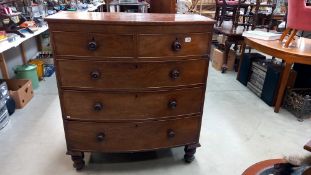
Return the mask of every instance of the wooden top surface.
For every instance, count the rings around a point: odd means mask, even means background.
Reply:
[[[248,45],[255,49],[265,53],[282,59],[289,62],[307,64],[311,64],[311,39],[301,37],[301,38],[297,39],[296,44],[297,45],[291,46],[287,48],[284,47],[284,43],[282,43],[278,40],[268,41],[250,38],[245,37],[244,42]]]
[[[141,24],[148,25],[157,25],[161,24],[166,25],[179,23],[180,24],[213,24],[216,22],[209,18],[200,15],[194,14],[163,14],[141,13],[112,13],[90,12],[71,12],[63,11],[50,16],[45,19],[49,22],[60,22],[89,23],[100,24],[111,23],[116,24],[137,25]]]

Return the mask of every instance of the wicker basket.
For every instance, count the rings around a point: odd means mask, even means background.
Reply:
[[[311,117],[311,88],[303,89],[299,88],[295,89],[288,89],[284,101],[283,107],[285,108],[294,115],[301,121],[304,119],[309,118]]]

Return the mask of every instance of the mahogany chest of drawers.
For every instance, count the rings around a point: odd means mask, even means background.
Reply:
[[[47,18],[52,38],[58,85],[68,153],[71,157],[77,170],[84,168],[84,152],[133,152],[185,146],[185,160],[190,163],[194,158],[195,151],[199,144],[199,137],[203,110],[206,82],[208,69],[210,45],[214,21],[202,16],[196,15],[156,14],[105,13],[67,12],[61,12]]]

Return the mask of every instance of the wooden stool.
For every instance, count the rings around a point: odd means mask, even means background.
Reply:
[[[247,169],[244,171],[242,175],[260,175],[257,173],[259,173],[268,168],[274,166],[274,164],[283,163],[284,163],[286,162],[282,159],[272,159],[270,160],[266,160],[255,164],[251,166]]]

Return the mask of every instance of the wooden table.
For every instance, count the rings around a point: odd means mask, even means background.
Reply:
[[[244,37],[242,35],[244,28],[243,27],[239,27],[235,30],[233,30],[233,26],[231,25],[224,25],[227,23],[222,23],[224,24],[220,27],[216,27],[214,28],[214,32],[217,34],[222,34],[227,37],[227,38],[225,42],[224,58],[224,62],[222,68],[222,73],[225,73],[227,69],[227,64],[229,52],[232,45],[233,44],[235,44],[234,49],[236,52],[237,48],[238,43],[239,44],[243,44]]]
[[[10,79],[9,74],[6,62],[4,56],[3,52],[10,49],[14,47],[20,47],[23,64],[26,64],[27,62],[26,54],[25,51],[24,47],[23,42],[33,37],[36,37],[37,43],[38,51],[41,51],[42,49],[41,38],[36,36],[48,30],[48,26],[45,26],[41,27],[36,31],[32,34],[28,33],[23,35],[25,35],[25,37],[24,38],[20,38],[13,42],[4,41],[0,42],[0,67],[3,79]]]
[[[287,48],[283,47],[284,43],[280,43],[280,41],[278,40],[271,41],[267,41],[249,38],[244,38],[244,43],[242,46],[243,50],[243,54],[245,49],[245,45],[248,45],[253,48],[259,51],[264,53],[281,59],[284,61],[285,67],[282,73],[281,78],[279,90],[278,90],[276,103],[274,111],[277,113],[279,112],[283,99],[291,68],[294,63],[306,64],[311,65],[311,39],[303,38],[297,39],[297,43],[296,46],[291,46]]]
[[[244,175],[256,175],[260,172],[261,172],[266,169],[270,167],[273,167],[275,164],[284,163],[286,162],[282,159],[269,159],[271,160],[267,160],[260,162],[259,162],[253,165],[248,168],[241,174]]]

